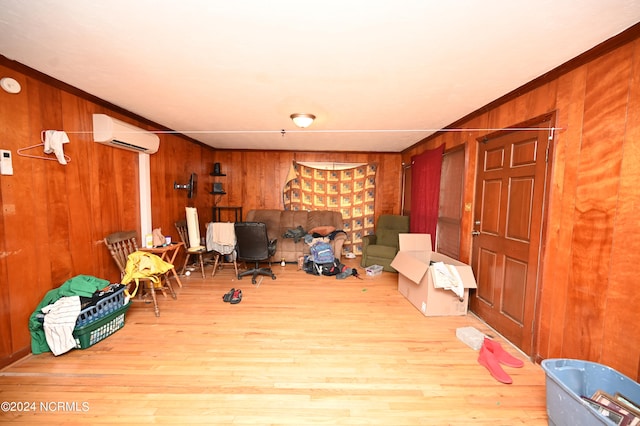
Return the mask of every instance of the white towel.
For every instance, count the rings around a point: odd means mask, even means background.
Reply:
[[[78,316],[81,310],[80,296],[70,296],[68,297],[62,297],[52,304],[45,306],[40,310],[45,314],[43,328],[47,343],[53,354],[57,356],[75,348],[76,342],[73,333]]]
[[[233,252],[235,248],[236,242],[234,223],[228,222],[209,222],[207,225],[206,246],[208,251],[215,251],[222,254],[229,254]]]
[[[214,241],[220,244],[225,245],[235,245],[236,241],[234,223],[228,222],[213,222],[213,229]]]
[[[60,164],[64,165],[68,164],[64,154],[63,147],[63,143],[69,143],[69,138],[65,131],[49,130],[45,131],[44,149],[44,153],[49,154],[54,153]]]

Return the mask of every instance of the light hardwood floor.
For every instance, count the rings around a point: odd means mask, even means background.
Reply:
[[[198,271],[183,279],[183,289],[174,284],[179,299],[160,298],[161,317],[155,318],[151,304],[136,303],[127,311],[125,328],[88,349],[72,351],[55,358],[51,353],[29,356],[0,371],[0,400],[29,405],[31,412],[0,412],[0,422],[78,425],[97,424],[199,424],[304,425],[327,424],[354,425],[547,425],[544,373],[540,366],[527,361],[522,369],[504,368],[513,377],[513,385],[498,384],[477,361],[477,353],[455,337],[456,327],[473,326],[486,333],[496,335],[474,316],[426,318],[397,292],[397,275],[385,272],[380,276],[338,280],[333,277],[314,277],[297,270],[296,264],[274,265],[277,280],[266,277],[255,287],[248,277],[238,281],[228,265],[212,279],[210,265],[204,281]],[[243,289],[243,301],[235,306],[222,302],[222,295],[232,287]],[[524,359],[521,354],[498,337],[508,351]]]

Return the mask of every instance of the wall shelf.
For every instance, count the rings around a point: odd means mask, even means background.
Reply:
[[[216,195],[226,195],[226,193],[223,188],[221,182],[214,182],[212,186],[212,190],[209,194]],[[217,177],[224,177],[227,175],[221,172],[221,167],[220,163],[215,163],[213,172],[210,173],[210,176]]]

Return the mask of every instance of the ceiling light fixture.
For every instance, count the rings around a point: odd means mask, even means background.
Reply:
[[[312,114],[300,113],[295,113],[297,114],[292,114],[290,117],[296,126],[300,128],[304,128],[308,127],[312,124],[316,117]]]

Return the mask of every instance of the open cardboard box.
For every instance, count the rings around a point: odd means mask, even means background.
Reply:
[[[419,310],[426,316],[447,316],[466,315],[468,307],[469,289],[476,288],[476,281],[470,266],[459,261],[439,253],[433,252],[431,246],[431,238],[429,234],[399,234],[399,252],[393,260],[391,266],[398,271],[398,291],[403,295]],[[432,275],[429,271],[430,261],[446,263],[455,267],[462,280],[464,288],[464,296],[461,300],[453,291],[434,287]]]

